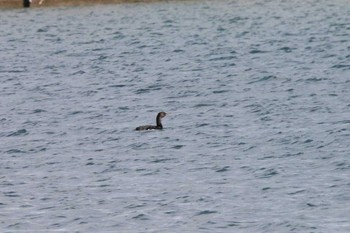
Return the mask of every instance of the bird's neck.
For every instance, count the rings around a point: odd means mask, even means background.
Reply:
[[[159,117],[157,117],[156,121],[157,127],[163,128],[162,127],[161,118]]]

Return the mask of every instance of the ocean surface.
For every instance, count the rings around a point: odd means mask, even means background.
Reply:
[[[220,0],[214,1],[172,1],[168,2],[86,6],[70,8],[41,8],[0,10],[0,233],[25,232],[152,232],[156,233],[217,232],[269,233],[273,232],[350,233],[350,5],[348,0],[294,0],[290,1],[268,0]],[[161,111],[169,113],[163,120],[164,130],[140,132],[134,130],[138,125],[155,124],[156,114]]]

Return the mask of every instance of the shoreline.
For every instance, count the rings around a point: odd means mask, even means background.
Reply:
[[[152,2],[158,2],[163,0],[32,0],[30,6],[30,8],[46,7],[61,6],[77,6],[90,5],[99,4],[128,3],[147,2],[145,3]],[[23,8],[23,0],[0,0],[0,9],[5,8]]]

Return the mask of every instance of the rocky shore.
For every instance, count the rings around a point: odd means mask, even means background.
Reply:
[[[151,2],[160,1],[158,0],[0,0],[0,8],[13,8],[24,7],[24,5],[26,5],[32,7],[36,7],[55,6],[73,6],[97,4],[105,4],[118,3],[147,2]]]

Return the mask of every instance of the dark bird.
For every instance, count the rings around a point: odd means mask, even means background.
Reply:
[[[162,122],[161,124],[161,119],[165,117],[167,113],[163,112],[159,112],[157,115],[156,120],[156,125],[146,125],[137,127],[136,130],[140,131],[143,130],[148,130],[159,129],[163,129]]]

